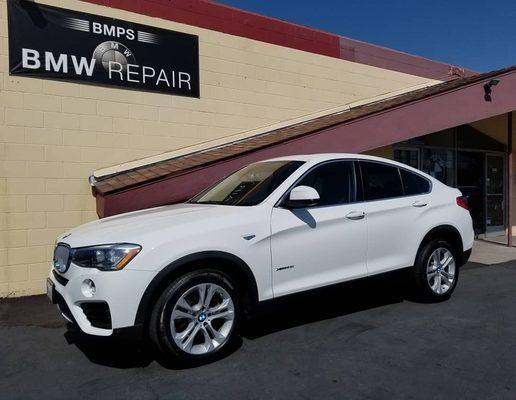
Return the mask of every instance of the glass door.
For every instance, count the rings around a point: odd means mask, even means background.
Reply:
[[[495,236],[505,234],[505,164],[503,155],[493,154],[486,154],[486,236]]]
[[[457,187],[468,200],[471,217],[472,217],[475,234],[485,234],[485,223],[486,219],[485,214],[485,162],[486,158],[485,153],[473,151],[463,151],[461,150],[457,152],[457,167],[456,171],[457,177]]]

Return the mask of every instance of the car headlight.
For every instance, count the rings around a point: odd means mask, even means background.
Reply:
[[[73,249],[72,260],[73,263],[81,267],[92,268],[109,271],[122,270],[141,250],[141,246],[134,244],[114,244],[77,248]]]

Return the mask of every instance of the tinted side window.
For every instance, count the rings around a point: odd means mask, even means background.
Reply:
[[[403,191],[402,184],[398,170],[398,168],[384,164],[373,162],[364,162],[360,162],[362,172],[365,200],[375,200],[403,196]]]
[[[304,177],[296,186],[306,185],[315,188],[320,196],[320,201],[317,206],[322,206],[344,204],[351,202],[355,200],[355,182],[353,161],[337,161],[335,162],[327,163],[315,168]]]
[[[402,169],[400,169],[403,184],[404,194],[407,195],[414,195],[426,193],[430,192],[430,182],[426,179],[422,177],[415,173]]]

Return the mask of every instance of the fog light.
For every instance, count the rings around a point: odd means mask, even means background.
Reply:
[[[87,280],[84,280],[81,286],[81,290],[84,296],[89,298],[94,296],[93,295],[95,294],[96,290],[96,289],[95,285],[93,281],[89,279],[85,279]]]

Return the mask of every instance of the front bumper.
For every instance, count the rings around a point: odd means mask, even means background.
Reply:
[[[84,333],[99,336],[111,336],[113,332],[134,326],[136,314],[139,304],[145,290],[155,274],[153,271],[146,271],[131,269],[125,269],[118,271],[101,271],[96,269],[84,268],[71,264],[67,272],[59,275],[52,267],[49,277],[55,288],[57,305],[65,318],[71,322],[76,323]],[[95,292],[93,296],[87,296],[83,291],[83,282],[88,279],[95,283]]]

